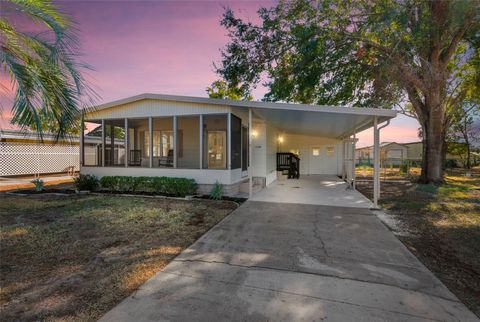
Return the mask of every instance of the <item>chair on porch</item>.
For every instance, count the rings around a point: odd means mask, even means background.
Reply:
[[[173,153],[174,153],[173,149],[170,149],[168,152],[168,153],[167,157],[163,157],[159,158],[159,166],[162,167],[173,167]]]
[[[129,162],[128,165],[131,166],[140,166],[141,164],[141,150],[130,150]]]

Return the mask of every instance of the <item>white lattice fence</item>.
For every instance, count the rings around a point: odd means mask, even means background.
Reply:
[[[61,145],[26,143],[0,142],[0,176],[13,175],[18,175],[44,173],[66,172],[72,165],[77,172],[79,169],[79,146],[69,145]]]

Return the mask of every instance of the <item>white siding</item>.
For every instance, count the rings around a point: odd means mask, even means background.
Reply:
[[[88,114],[86,118],[92,120],[104,118],[104,119],[113,118],[134,118],[157,117],[161,116],[211,114],[222,113],[228,113],[231,108],[227,106],[180,102],[146,99],[122,105],[120,105],[94,112]]]
[[[214,184],[217,180],[223,184],[232,184],[240,181],[240,175],[236,172],[242,172],[238,169],[230,171],[226,170],[200,169],[183,169],[161,168],[121,167],[88,167],[84,166],[80,168],[82,174],[92,174],[100,178],[104,176],[155,176],[178,177],[194,179],[199,184]]]
[[[324,174],[333,174],[340,175],[342,171],[342,164],[341,164],[343,155],[342,142],[341,140],[329,138],[291,134],[287,133],[282,135],[284,140],[280,147],[281,152],[291,152],[298,153],[301,160],[300,163],[300,174],[313,174],[311,160],[312,147],[319,147],[323,156],[327,147],[334,147],[334,154],[333,158],[335,159],[336,165],[327,167],[329,170]],[[335,173],[329,173],[333,171]]]
[[[276,180],[276,156],[278,144],[278,140],[279,132],[276,128],[267,123],[266,130],[266,171],[267,185]]]
[[[253,127],[253,131],[257,133],[252,139],[252,177],[266,177],[267,173],[266,166],[266,157],[267,153],[266,150],[267,146],[266,137],[266,127],[264,123],[254,122]]]

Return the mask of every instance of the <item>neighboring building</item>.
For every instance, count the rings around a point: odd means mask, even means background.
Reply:
[[[408,157],[408,147],[403,144],[401,144],[394,142],[382,142],[380,145],[380,161],[382,166],[398,166],[402,164]],[[366,164],[370,165],[373,164],[373,146],[364,147],[356,149],[356,164]]]
[[[29,175],[35,175],[67,172],[71,174],[79,171],[79,154],[80,150],[79,145],[79,136],[73,136],[67,140],[55,141],[55,136],[46,132],[43,136],[43,141],[39,139],[36,132],[28,131],[0,129],[0,176]],[[85,156],[87,161],[99,153],[95,152],[101,144],[101,136],[95,137],[85,135]]]
[[[300,158],[299,174],[329,174],[353,177],[353,157],[355,149],[353,134],[372,127],[375,119],[380,123],[395,117],[396,111],[370,108],[353,108],[247,101],[241,101],[154,94],[144,94],[101,105],[85,115],[86,128],[98,127],[103,142],[94,149],[88,148],[86,137],[81,156],[81,173],[95,175],[99,177],[110,175],[186,177],[197,180],[201,192],[208,192],[216,180],[223,184],[227,194],[235,194],[246,181],[250,190],[254,181],[264,186],[277,179],[277,171],[283,166],[281,157]],[[116,143],[128,149],[117,148]],[[125,133],[122,139],[118,133]]]
[[[407,147],[407,159],[412,162],[416,162],[421,163],[422,159],[423,151],[423,145],[421,141],[417,142],[405,143],[403,145]]]

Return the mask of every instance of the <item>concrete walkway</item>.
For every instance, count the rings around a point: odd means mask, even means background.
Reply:
[[[32,175],[28,176],[6,177],[0,177],[0,191],[6,191],[20,189],[33,188],[34,184],[30,182],[36,178]],[[67,183],[73,183],[75,177],[74,176],[58,174],[56,175],[51,175],[48,174],[38,177],[44,181],[45,186],[49,186]]]
[[[100,321],[343,321],[479,321],[431,272],[420,263],[368,209],[302,204],[247,201],[147,282],[141,288],[104,316]]]
[[[361,208],[371,208],[373,203],[357,191],[353,190],[347,189],[347,183],[336,176],[332,175],[303,175],[297,180],[293,179],[289,180],[277,180],[253,196],[250,200],[255,201],[294,203],[337,206]]]

